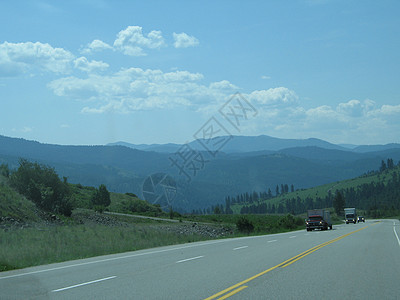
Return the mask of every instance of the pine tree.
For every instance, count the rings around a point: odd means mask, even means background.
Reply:
[[[98,187],[100,188],[96,190],[91,200],[92,203],[96,210],[99,210],[101,213],[104,209],[104,208],[108,207],[111,203],[110,193],[109,192],[104,184],[102,184]]]
[[[345,205],[345,200],[341,192],[339,191],[337,191],[335,197],[333,201],[333,204],[335,211],[338,215],[342,213],[344,209]]]
[[[389,169],[393,169],[394,168],[394,164],[393,159],[389,158],[387,160],[387,168]]]
[[[386,170],[387,168],[387,166],[385,162],[384,161],[383,159],[381,162],[380,172],[382,172]]]

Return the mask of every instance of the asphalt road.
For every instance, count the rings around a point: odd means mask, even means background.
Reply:
[[[302,299],[311,298],[334,299],[400,299],[400,224],[398,220],[374,221],[368,220],[364,223],[334,226],[334,230],[309,232],[305,230],[288,233],[263,236],[220,240],[173,246],[99,257],[0,273],[0,299],[227,299]]]

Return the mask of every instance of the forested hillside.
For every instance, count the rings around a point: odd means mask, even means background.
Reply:
[[[181,212],[203,211],[211,206],[224,205],[227,195],[234,196],[250,192],[265,193],[270,189],[274,194],[276,185],[284,183],[292,184],[299,190],[356,177],[371,170],[379,168],[381,161],[390,157],[397,161],[400,159],[400,150],[395,143],[392,148],[383,147],[382,151],[377,152],[359,153],[315,139],[301,140],[287,140],[273,139],[263,136],[244,139],[241,137],[233,138],[231,148],[224,148],[214,156],[207,152],[189,152],[161,153],[137,150],[122,146],[67,146],[43,144],[37,142],[0,136],[0,163],[8,164],[11,170],[18,168],[18,162],[21,157],[53,168],[60,178],[66,177],[68,182],[85,186],[98,187],[102,184],[106,185],[110,192],[121,193],[134,193],[144,200],[143,185],[147,179],[155,174],[168,174],[176,183],[176,194],[170,204],[174,210]],[[305,146],[271,151],[261,147],[268,147],[268,140],[272,143],[269,147],[281,147],[289,145],[300,145]],[[251,152],[224,153],[225,150],[243,151],[247,149]],[[240,146],[235,141],[252,141]],[[316,147],[320,145],[328,148]],[[265,149],[254,152],[257,149]]]
[[[225,209],[228,207],[227,212],[246,213],[285,213],[300,214],[305,212],[309,209],[334,207],[340,215],[344,207],[355,207],[366,212],[369,216],[376,217],[387,215],[395,215],[400,213],[400,163],[396,166],[391,158],[386,161],[382,161],[380,169],[356,178],[328,184],[304,190],[298,190],[289,192],[288,188],[281,188],[288,184],[277,186],[274,196],[271,191],[262,194],[250,193],[227,197]],[[343,197],[345,201],[338,206],[338,197]]]

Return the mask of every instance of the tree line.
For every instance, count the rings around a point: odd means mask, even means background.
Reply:
[[[201,209],[193,210],[192,214],[202,215],[217,214],[233,214],[233,210],[231,208],[232,205],[239,204],[248,204],[253,208],[249,209],[244,208],[243,214],[250,213],[275,213],[277,209],[273,206],[264,205],[260,200],[267,200],[286,193],[295,191],[294,185],[282,184],[277,184],[275,190],[274,195],[269,187],[267,191],[259,192],[255,191],[242,193],[235,196],[229,196],[225,197],[225,205],[221,204],[216,204],[202,210]],[[284,209],[279,207],[279,211]]]
[[[225,207],[226,213],[233,213],[229,206],[236,204],[241,204],[245,203],[250,205],[243,206],[240,213],[243,214],[249,214],[253,213],[257,214],[268,213],[284,213],[286,212],[283,206],[279,206],[279,204],[277,208],[274,204],[267,204],[263,202],[263,201],[289,193],[289,185],[285,183],[286,184],[277,184],[275,189],[275,193],[274,195],[269,187],[266,192],[262,192],[258,193],[255,190],[251,193],[246,193],[240,194],[235,197],[229,197],[229,196],[225,198]],[[294,185],[292,183],[290,186],[290,193],[295,191]]]
[[[396,166],[391,158],[386,161],[382,161],[379,171],[368,173],[378,175],[378,182],[365,183],[359,186],[336,190],[334,195],[330,190],[326,196],[313,198],[309,197],[302,199],[299,197],[288,198],[282,203],[277,204],[265,203],[262,198],[242,207],[240,213],[243,214],[264,214],[266,213],[271,214],[275,213],[282,214],[287,213],[296,214],[300,214],[312,209],[333,207],[338,214],[342,214],[344,206],[353,207],[367,211],[368,215],[375,217],[392,214],[400,210],[400,171],[394,171]],[[400,169],[400,161],[396,168]]]

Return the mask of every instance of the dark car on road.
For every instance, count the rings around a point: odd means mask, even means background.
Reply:
[[[358,216],[357,222],[359,223],[360,222],[365,222],[365,218],[362,216]]]

